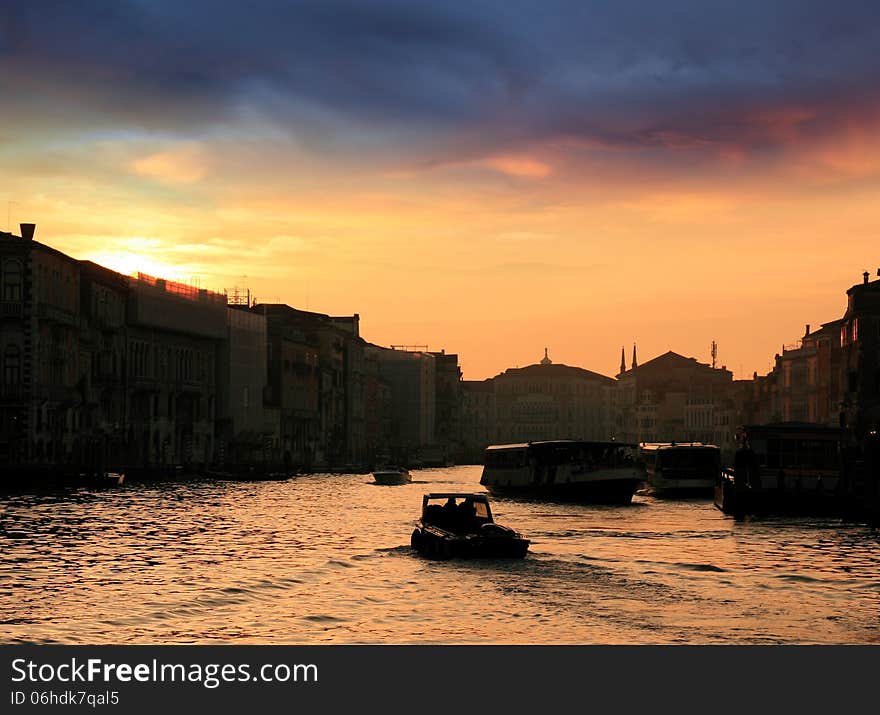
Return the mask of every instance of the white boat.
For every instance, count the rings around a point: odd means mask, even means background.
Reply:
[[[644,480],[644,466],[636,460],[634,452],[638,445],[613,442],[601,442],[566,440],[555,440],[490,446],[484,452],[484,467],[480,483],[493,493],[513,496],[517,495],[555,500],[626,504],[630,503],[636,490]]]
[[[406,468],[393,466],[374,470],[372,474],[375,482],[384,485],[394,485],[408,483],[412,481],[411,474]]]
[[[125,477],[124,473],[116,472],[104,472],[103,479],[106,484],[110,486],[121,486],[124,482]]]

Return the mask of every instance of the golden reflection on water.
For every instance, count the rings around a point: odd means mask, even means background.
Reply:
[[[719,513],[708,500],[675,502],[637,495],[631,507],[617,507],[494,500],[495,517],[533,540],[529,555],[522,561],[427,561],[413,555],[407,544],[425,491],[482,491],[479,466],[414,471],[414,483],[390,487],[374,485],[369,475],[310,475],[283,482],[245,483],[210,481],[126,485],[119,490],[7,495],[1,498],[0,633],[3,642],[125,643],[870,643],[880,642],[880,537],[877,530],[832,520],[772,519],[738,522]]]

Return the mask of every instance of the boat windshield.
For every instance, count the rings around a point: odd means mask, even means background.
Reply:
[[[464,497],[433,498],[428,500],[423,512],[423,520],[428,523],[449,528],[473,528],[492,521],[488,505],[485,501]]]

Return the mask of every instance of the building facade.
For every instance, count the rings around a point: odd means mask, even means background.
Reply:
[[[739,412],[738,389],[734,385],[732,373],[723,366],[719,369],[671,351],[622,372],[617,377],[614,424],[618,441],[633,443],[650,442],[697,441],[716,444],[730,453],[735,449],[736,420]]]

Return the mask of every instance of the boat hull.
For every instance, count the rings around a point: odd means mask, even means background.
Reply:
[[[411,475],[407,472],[374,472],[373,477],[376,484],[389,486],[394,485],[399,485],[409,483],[412,481]]]
[[[651,492],[656,496],[667,498],[695,498],[704,497],[709,498],[713,496],[716,480],[711,478],[703,479],[668,479],[655,477],[649,481]]]
[[[579,470],[568,465],[559,465],[554,469],[515,468],[511,469],[496,469],[484,468],[481,484],[492,493],[497,495],[557,501],[569,501],[611,504],[629,504],[635,492],[644,481],[644,474],[636,467],[601,468],[592,470]]]
[[[527,556],[530,541],[517,535],[483,536],[475,534],[459,535],[432,527],[416,529],[412,536],[411,545],[414,550],[427,558],[439,559],[504,558],[518,559]]]
[[[838,513],[844,504],[838,489],[838,477],[827,475],[824,479],[792,477],[787,484],[782,477],[772,479],[763,479],[760,485],[751,485],[747,483],[737,483],[732,474],[725,473],[716,483],[714,489],[714,503],[717,508],[726,514],[737,516],[756,514],[813,514],[818,515]]]
[[[621,479],[617,480],[586,482],[578,482],[550,485],[540,485],[504,486],[497,484],[484,484],[489,492],[498,496],[515,497],[540,500],[605,504],[629,504],[641,483],[639,479]]]

